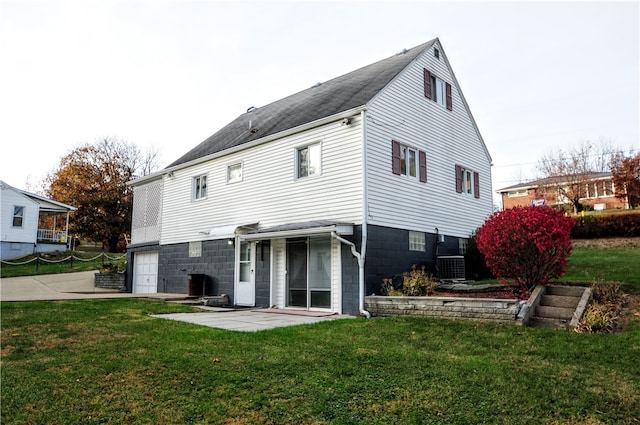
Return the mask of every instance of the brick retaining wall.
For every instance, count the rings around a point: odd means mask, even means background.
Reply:
[[[418,316],[472,319],[506,322],[515,322],[519,303],[517,299],[462,298],[452,297],[399,297],[377,296],[366,296],[365,301],[365,309],[375,316]]]

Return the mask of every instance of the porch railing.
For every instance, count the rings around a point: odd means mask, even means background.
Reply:
[[[57,231],[45,229],[38,229],[37,234],[37,239],[40,241],[45,241],[58,242],[65,243],[67,239],[67,235],[66,231]]]

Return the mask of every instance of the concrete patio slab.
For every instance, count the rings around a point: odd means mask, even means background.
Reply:
[[[342,315],[336,315],[317,317],[287,313],[280,314],[276,313],[267,313],[257,309],[255,310],[236,310],[196,313],[178,313],[154,315],[153,317],[181,321],[199,325],[228,330],[250,332],[272,329],[279,327],[292,326],[318,323],[323,321],[350,318],[354,318],[354,316]]]

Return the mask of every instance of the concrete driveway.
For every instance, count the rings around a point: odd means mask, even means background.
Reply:
[[[164,300],[184,300],[188,295],[163,293],[149,294],[135,294],[118,292],[94,287],[94,271],[83,272],[30,276],[0,279],[0,301],[21,301],[91,299],[106,298],[154,298]],[[191,313],[179,313],[155,315],[154,317],[181,321],[199,325],[229,330],[249,332],[303,324],[311,324],[327,320],[333,320],[341,318],[353,318],[353,316],[315,314],[304,311],[264,309],[245,309],[222,308],[198,306],[203,312]]]
[[[148,297],[164,299],[172,297],[186,297],[186,294],[134,294],[118,292],[94,287],[94,275],[97,271],[84,271],[82,272],[29,276],[0,279],[0,301],[7,301],[63,300],[76,299]]]

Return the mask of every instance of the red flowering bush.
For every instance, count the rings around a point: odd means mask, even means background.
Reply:
[[[559,277],[563,274],[572,246],[570,238],[571,230],[575,222],[572,218],[566,217],[560,212],[547,207],[517,207],[494,213],[477,232],[476,240],[479,251],[484,255],[489,269],[499,278],[512,278],[529,291],[538,283],[547,283],[550,279]]]

